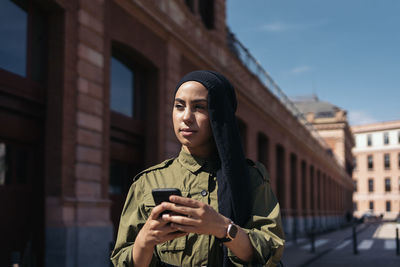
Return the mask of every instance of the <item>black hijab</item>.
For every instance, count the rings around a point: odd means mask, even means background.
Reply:
[[[250,217],[251,208],[250,195],[249,174],[242,146],[235,114],[237,106],[237,101],[233,86],[224,76],[217,72],[206,70],[201,70],[186,74],[180,81],[175,90],[175,94],[182,84],[189,81],[197,81],[207,88],[208,92],[208,105],[209,117],[212,131],[221,164],[221,168],[217,171],[218,191],[218,200],[219,212],[239,225],[243,227]],[[227,252],[225,248],[224,253],[224,266],[231,266],[230,262],[227,257]]]

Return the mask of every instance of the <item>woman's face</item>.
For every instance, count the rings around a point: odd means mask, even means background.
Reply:
[[[207,98],[208,94],[208,90],[200,83],[195,81],[190,81],[182,84],[179,88],[175,96],[173,112],[173,121],[175,134],[185,150],[191,154],[202,157],[208,157],[213,150],[214,145],[209,118],[208,107],[208,102]]]

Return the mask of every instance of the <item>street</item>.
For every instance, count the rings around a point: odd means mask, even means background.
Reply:
[[[400,255],[396,255],[396,227],[400,224],[390,223],[364,223],[357,226],[357,247],[358,253],[354,255],[353,243],[352,228],[348,227],[324,234],[316,236],[314,245],[315,249],[314,253],[311,252],[311,245],[309,239],[298,239],[296,243],[288,240],[282,261],[285,267],[300,266],[314,267],[345,266],[357,267],[374,266],[400,266]]]

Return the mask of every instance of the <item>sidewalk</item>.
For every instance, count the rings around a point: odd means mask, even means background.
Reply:
[[[353,245],[352,236],[352,226],[347,226],[347,227],[330,232],[317,235],[315,235],[315,240],[314,244],[315,250],[313,254],[311,251],[311,243],[309,238],[304,238],[298,239],[296,243],[293,241],[287,241],[285,247],[284,255],[283,256],[282,261],[285,267],[306,266],[320,258],[334,249],[341,246],[351,246],[351,250]],[[371,226],[366,224],[362,224],[357,226],[357,233],[359,234],[364,231]]]

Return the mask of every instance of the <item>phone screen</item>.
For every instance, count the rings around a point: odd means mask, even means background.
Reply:
[[[152,193],[155,204],[158,205],[162,203],[163,202],[169,202],[169,196],[174,195],[182,196],[180,195],[182,195],[180,190],[176,188],[158,188],[152,190]]]

